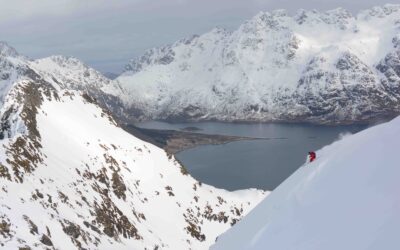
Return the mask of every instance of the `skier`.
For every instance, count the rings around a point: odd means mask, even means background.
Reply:
[[[309,162],[313,162],[316,158],[316,153],[313,151],[309,152],[308,151],[309,161]]]

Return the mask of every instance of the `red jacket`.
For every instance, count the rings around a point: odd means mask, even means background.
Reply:
[[[314,152],[309,152],[309,156],[310,162],[313,162],[316,158],[316,153]]]

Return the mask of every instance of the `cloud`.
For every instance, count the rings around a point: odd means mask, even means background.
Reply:
[[[153,0],[42,0],[35,1],[28,0],[0,0],[0,39],[8,42],[23,54],[34,58],[57,54],[74,55],[100,70],[118,72],[128,60],[143,53],[145,49],[170,43],[187,36],[194,34],[200,34],[209,30],[216,26],[221,26],[232,29],[261,10],[271,10],[281,8],[288,9],[291,14],[300,8],[325,10],[342,6],[355,13],[358,9],[366,8],[379,4],[381,0],[301,0],[297,1],[287,0]]]

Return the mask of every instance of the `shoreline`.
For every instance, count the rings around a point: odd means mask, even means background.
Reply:
[[[121,127],[129,133],[147,142],[151,143],[164,149],[167,153],[174,154],[174,155],[186,150],[194,148],[198,146],[207,145],[221,145],[237,141],[254,140],[288,139],[286,138],[258,138],[248,137],[232,136],[213,134],[205,134],[197,132],[193,132],[174,130],[150,129],[140,128],[136,126],[130,124],[126,124]]]

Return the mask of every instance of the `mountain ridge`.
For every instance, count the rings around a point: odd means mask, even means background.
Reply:
[[[143,55],[132,61],[125,67],[125,72],[116,79],[119,84],[128,93],[122,98],[126,107],[134,107],[140,119],[183,120],[189,121],[210,120],[233,121],[256,121],[267,122],[272,121],[303,122],[336,124],[341,123],[366,123],[370,121],[393,117],[399,113],[399,73],[397,69],[399,62],[399,46],[400,5],[386,5],[361,11],[355,16],[341,8],[324,12],[299,10],[295,16],[289,16],[283,9],[272,12],[261,12],[232,32],[217,28],[205,34],[180,40],[170,45],[148,50]]]
[[[73,59],[64,57],[53,57],[36,62],[13,53],[0,54],[1,82],[6,88],[1,89],[0,126],[0,247],[7,249],[114,249],[203,249],[209,247],[218,235],[234,224],[268,193],[260,190],[244,190],[236,192],[229,192],[200,183],[191,177],[172,155],[127,133],[121,128],[108,110],[98,103],[90,89],[93,79],[103,79],[99,75]],[[75,65],[66,68],[59,63]],[[81,85],[89,88],[80,89]]]

